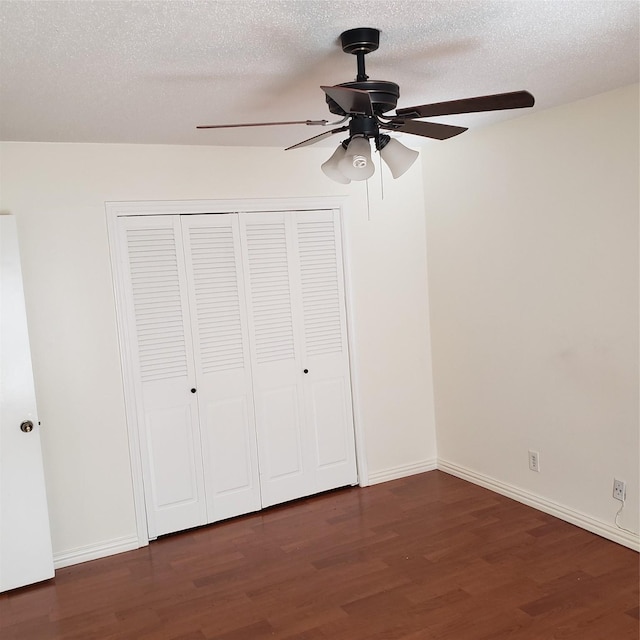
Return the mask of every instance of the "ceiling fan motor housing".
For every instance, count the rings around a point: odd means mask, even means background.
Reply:
[[[353,137],[360,136],[368,138],[376,138],[379,134],[379,129],[377,121],[372,116],[353,116],[349,124],[349,129],[350,139]]]
[[[383,114],[395,108],[399,97],[399,85],[389,81],[366,80],[343,83],[335,86],[366,91],[369,93],[375,115]],[[329,96],[325,96],[330,112],[337,115],[344,116],[348,114]]]

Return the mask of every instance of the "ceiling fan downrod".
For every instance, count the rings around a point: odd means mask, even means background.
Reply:
[[[380,30],[373,28],[357,28],[346,31],[341,34],[341,43],[343,52],[356,55],[357,59],[357,75],[356,82],[363,82],[367,80],[368,76],[365,71],[365,55],[379,48]]]
[[[339,84],[333,88],[339,89],[355,90],[368,93],[369,98],[365,102],[370,103],[368,111],[378,116],[395,108],[399,97],[399,88],[397,84],[387,81],[370,80],[365,70],[365,55],[379,48],[380,30],[373,28],[357,28],[343,32],[340,37],[343,52],[355,55],[357,59],[357,76],[356,80]],[[356,113],[366,113],[367,110],[358,110],[362,105],[344,108],[345,102],[332,95],[327,95],[326,100],[330,112],[343,117]]]
[[[357,60],[357,71],[356,82],[362,82],[368,80],[369,76],[365,72],[365,53],[361,51],[356,52]]]

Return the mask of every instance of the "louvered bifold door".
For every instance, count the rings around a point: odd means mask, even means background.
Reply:
[[[301,301],[301,354],[303,370],[303,391],[306,423],[311,439],[311,463],[313,467],[315,488],[317,492],[357,483],[357,478],[347,335],[344,282],[340,228],[338,211],[301,211],[294,216],[296,259],[296,294]]]
[[[136,410],[141,449],[149,538],[159,535],[203,524],[207,522],[198,411],[196,395],[190,391],[195,388],[195,373],[193,363],[189,313],[180,221],[178,216],[122,217],[119,222],[120,245],[123,250],[126,317],[129,352],[136,390]]]
[[[293,295],[295,275],[293,239],[290,215],[278,212],[270,213],[240,213],[240,222],[251,347],[262,500],[264,507],[314,493],[313,467],[308,460],[309,435],[304,416],[304,403],[301,384],[302,369],[297,328],[300,314],[299,302]]]
[[[357,482],[346,322],[344,281],[338,211],[252,213],[240,214],[243,255],[247,287],[261,481],[263,505],[268,505]]]
[[[197,394],[201,427],[208,516],[210,522],[261,509],[246,306],[243,282],[238,219],[237,214],[181,215],[185,250],[197,380]]]

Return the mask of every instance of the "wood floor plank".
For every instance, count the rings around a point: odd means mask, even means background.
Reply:
[[[379,485],[335,491],[209,526],[161,538],[142,549],[61,569],[52,581],[0,595],[0,638],[10,640],[379,640],[639,640],[638,554],[536,510],[436,470]]]

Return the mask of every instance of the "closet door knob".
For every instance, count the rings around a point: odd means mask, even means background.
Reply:
[[[303,372],[305,374],[309,373],[308,372],[308,369],[304,369]]]
[[[20,430],[25,433],[30,433],[33,429],[33,422],[29,420],[27,420],[22,422],[20,426]]]
[[[195,394],[196,392],[196,388],[191,388],[190,392]]]

